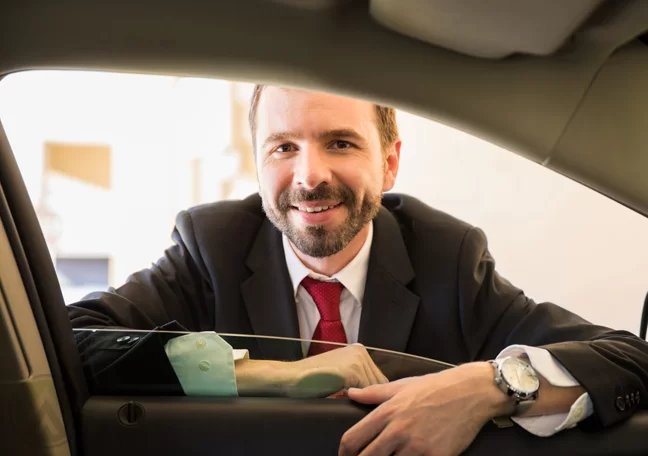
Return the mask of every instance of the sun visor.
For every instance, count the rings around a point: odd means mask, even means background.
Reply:
[[[434,45],[472,56],[487,58],[502,58],[515,53],[538,55],[549,55],[557,51],[578,29],[589,16],[602,4],[602,0],[413,0],[402,1],[387,0],[370,0],[370,13],[377,22],[392,30]]]

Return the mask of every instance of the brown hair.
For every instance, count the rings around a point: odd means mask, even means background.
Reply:
[[[385,152],[399,137],[398,126],[397,126],[395,109],[375,104],[376,120],[377,127],[379,134],[382,148]],[[249,114],[249,123],[252,136],[253,147],[256,149],[255,139],[256,131],[256,113],[261,93],[266,86],[261,84],[256,84],[251,98]]]

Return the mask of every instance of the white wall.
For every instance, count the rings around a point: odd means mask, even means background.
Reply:
[[[191,159],[202,157],[215,157],[226,148],[230,135],[229,82],[155,76],[76,72],[28,72],[8,76],[0,85],[0,116],[34,204],[39,204],[45,142],[104,144],[112,148],[112,189],[105,190],[62,176],[56,176],[51,183],[51,204],[61,217],[62,233],[56,252],[64,256],[111,256],[111,285],[120,285],[131,272],[150,266],[171,243],[170,236],[176,213],[192,204]]]
[[[593,322],[637,333],[644,298],[648,289],[648,219],[589,189],[543,167],[479,139],[428,120],[404,113],[398,113],[403,142],[400,171],[395,191],[409,193],[436,207],[483,229],[489,238],[490,249],[497,262],[499,272],[537,301],[550,301],[567,308]]]
[[[170,234],[176,213],[192,204],[191,158],[204,158],[203,198],[221,199],[217,183],[237,171],[238,162],[226,151],[231,127],[230,95],[228,82],[143,76],[62,72],[36,72],[13,75],[0,82],[0,115],[35,204],[40,193],[44,141],[107,143],[113,148],[113,188],[110,194],[60,178],[57,189],[62,192],[54,201],[65,220],[60,247],[65,254],[86,255],[110,254],[113,259],[111,283],[119,286],[130,272],[149,266],[170,243]],[[501,273],[537,301],[549,300],[570,309],[593,322],[637,332],[643,299],[648,288],[648,220],[580,185],[502,149],[433,122],[403,113],[398,113],[403,143],[400,175],[395,190],[412,194],[435,206],[484,229]],[[242,180],[235,182],[234,195],[241,197],[256,190],[256,183]]]

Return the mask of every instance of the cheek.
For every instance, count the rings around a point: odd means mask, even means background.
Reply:
[[[383,182],[383,175],[381,171],[370,168],[356,168],[353,173],[348,173],[343,176],[339,176],[341,183],[350,188],[356,196],[358,205],[361,205],[364,199],[368,197],[372,198],[382,194]]]
[[[291,179],[289,170],[284,166],[278,166],[275,164],[268,164],[259,169],[258,172],[259,184],[261,192],[264,196],[271,199],[273,204],[281,192],[290,186]]]
[[[378,193],[382,193],[382,189],[385,181],[385,170],[381,163],[377,163],[370,171],[367,171],[367,193],[374,195]]]

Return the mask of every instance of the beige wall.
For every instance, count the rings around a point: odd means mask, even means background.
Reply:
[[[44,148],[45,172],[58,172],[91,185],[98,186],[108,191],[111,186],[111,153],[110,146],[104,145],[52,142],[45,141]]]

